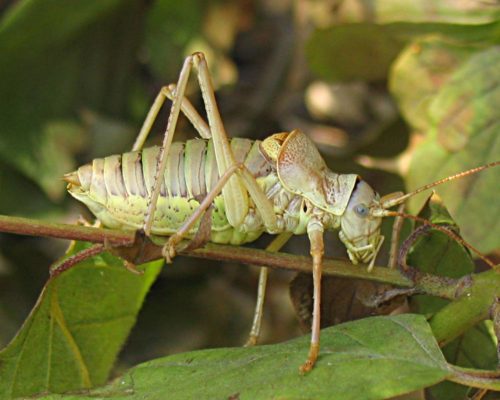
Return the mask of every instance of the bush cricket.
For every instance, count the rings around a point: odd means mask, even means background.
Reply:
[[[349,258],[354,264],[366,263],[371,270],[384,239],[380,232],[382,217],[407,215],[387,209],[403,204],[408,197],[440,184],[500,164],[495,162],[438,181],[406,194],[400,192],[381,197],[356,174],[336,174],[329,169],[312,141],[299,130],[274,134],[262,141],[235,138],[229,141],[219,112],[206,60],[202,52],[186,57],[177,83],[162,87],[148,114],[131,152],[94,160],[65,176],[70,194],[85,204],[106,227],[143,230],[146,236],[157,235],[170,236],[162,251],[167,262],[172,262],[181,239],[195,237],[202,224],[208,224],[208,240],[217,243],[240,245],[255,240],[264,232],[279,235],[268,249],[276,252],[293,235],[308,234],[313,265],[314,296],[312,330],[309,354],[300,371],[306,372],[312,369],[318,357],[320,342],[320,298],[322,259],[324,251],[323,234],[325,230],[339,230],[340,239],[346,247]],[[142,148],[163,103],[168,99],[173,100],[162,147]],[[193,67],[196,71],[208,119],[208,125],[185,96],[187,82]],[[172,143],[178,117],[181,112],[188,118],[201,137],[184,143]],[[254,344],[259,334],[267,270],[263,267],[260,279],[257,306],[249,342]]]

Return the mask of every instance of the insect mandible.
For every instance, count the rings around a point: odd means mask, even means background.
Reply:
[[[131,152],[97,159],[64,176],[69,193],[87,206],[104,225],[111,228],[142,229],[147,236],[155,235],[170,236],[162,251],[168,263],[175,257],[177,247],[183,238],[194,238],[200,226],[200,221],[207,220],[210,225],[209,240],[216,243],[239,245],[255,240],[264,232],[281,235],[269,247],[276,252],[292,234],[308,234],[313,265],[314,298],[311,342],[307,359],[300,369],[303,373],[311,370],[318,358],[320,341],[320,312],[322,259],[324,251],[323,234],[325,230],[338,230],[340,239],[346,247],[349,258],[354,263],[366,263],[371,270],[384,239],[380,232],[382,217],[398,214],[387,209],[403,203],[408,197],[441,183],[498,164],[494,163],[433,183],[408,194],[396,193],[381,198],[369,185],[356,174],[336,174],[329,169],[312,141],[299,130],[274,134],[261,141],[236,138],[229,140],[219,113],[206,60],[202,53],[195,53],[186,58],[177,83],[162,87],[148,114]],[[173,101],[162,146],[147,148],[143,146],[159,111],[167,98]],[[208,119],[208,125],[185,96],[186,86],[192,68],[196,69]],[[202,138],[180,143],[172,142],[180,111],[184,113]],[[259,332],[265,286],[265,274],[261,274],[257,306],[249,342],[256,342]]]

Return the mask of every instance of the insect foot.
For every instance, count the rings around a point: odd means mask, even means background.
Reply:
[[[172,235],[165,244],[162,249],[162,255],[164,258],[167,264],[171,264],[176,255],[176,247],[179,241],[178,236],[174,235]]]
[[[315,344],[311,345],[309,353],[308,358],[304,364],[300,366],[299,370],[301,374],[304,374],[310,372],[313,368],[315,364],[319,354],[319,344]]]

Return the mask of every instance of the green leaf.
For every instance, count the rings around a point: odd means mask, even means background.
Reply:
[[[407,260],[408,264],[419,269],[424,272],[439,276],[444,276],[452,278],[458,278],[473,272],[475,268],[473,261],[468,250],[462,245],[454,239],[444,233],[431,227],[429,231],[419,237],[412,247]],[[439,197],[434,194],[428,200],[422,209],[418,216],[430,220],[433,224],[444,225],[458,235],[458,228]],[[418,295],[411,298],[412,306],[416,307],[419,313],[426,314],[432,314],[448,303],[449,301],[426,295]]]
[[[79,389],[86,389],[105,383],[115,359],[134,324],[146,293],[161,269],[162,261],[146,264],[144,276],[133,275],[123,267],[123,261],[105,253],[81,263],[47,283],[30,315],[16,336],[8,346],[0,352],[0,398],[6,399],[46,392],[62,392]],[[68,255],[74,254],[83,248],[79,243]]]
[[[306,48],[307,56],[311,69],[322,78],[329,81],[336,81],[361,79],[371,81],[381,80],[385,79],[390,66],[403,46],[404,42],[384,27],[372,24],[350,24],[337,26],[327,29],[315,31],[309,40]]]
[[[429,112],[432,123],[432,129],[431,133],[440,143],[443,147],[451,152],[459,151],[467,145],[472,136],[481,134],[491,128],[494,132],[498,133],[500,119],[496,105],[500,99],[500,73],[496,67],[496,63],[500,60],[500,46],[496,46],[478,53],[455,72],[450,80],[442,89],[430,105]],[[493,155],[500,155],[500,152]]]
[[[450,236],[434,228],[430,227],[428,231],[420,236],[413,245],[408,258],[409,264],[425,272],[440,276],[445,276],[453,278],[458,278],[473,272],[475,268],[473,261],[467,248]],[[459,228],[450,215],[445,205],[438,195],[433,194],[427,201],[418,215],[420,217],[429,220],[431,223],[444,226],[456,235],[459,235]]]
[[[480,45],[464,43],[439,35],[432,35],[414,39],[400,54],[391,69],[390,80],[391,91],[398,101],[398,105],[407,121],[417,130],[424,132],[430,127],[429,105],[440,89],[446,82],[457,67],[470,57],[474,52],[481,48]]]
[[[472,286],[465,285],[462,295],[441,309],[429,319],[434,335],[440,344],[443,345],[450,342],[464,333],[472,326],[485,320],[490,317],[491,308],[494,303],[495,298],[500,297],[500,274],[492,269],[481,273],[474,274],[471,278]]]
[[[497,365],[497,360],[496,347],[493,329],[491,321],[484,321],[467,332],[458,340],[453,341],[443,349],[443,351],[448,361],[458,366],[482,369],[495,369]]]
[[[450,343],[443,348],[443,352],[448,362],[464,367],[492,370],[496,368],[497,362],[497,353],[494,339],[494,335],[491,328],[491,321],[485,321],[472,328],[463,335]],[[466,399],[468,388],[469,387],[446,381],[438,384],[429,389],[435,399],[448,400]]]
[[[429,138],[416,148],[412,159],[407,181],[410,190],[444,177],[500,159],[500,119],[496,105],[500,104],[500,69],[496,67],[500,61],[500,47],[493,47],[477,53],[471,57],[459,68],[442,88],[429,106],[432,128],[429,132]],[[498,202],[496,189],[500,180],[500,168],[495,168],[439,186],[436,189],[460,227],[462,236],[481,251],[487,253],[497,248],[500,235],[500,221],[494,217],[500,214],[500,202]],[[423,199],[419,197],[410,201],[410,208],[416,210]]]
[[[45,399],[119,398],[125,395],[131,399],[164,399],[167,393],[169,400],[180,399],[213,398],[266,399],[275,398],[298,399],[383,399],[424,387],[440,381],[450,375],[447,365],[430,331],[428,324],[422,316],[408,314],[392,317],[376,317],[343,324],[322,331],[322,348],[319,360],[313,371],[304,376],[300,375],[298,368],[305,360],[310,338],[306,336],[282,344],[242,348],[204,350],[175,355],[142,364],[132,369],[108,387],[92,393],[94,397],[78,396],[50,396]]]
[[[103,112],[119,113],[126,104],[124,94],[138,41],[137,29],[140,23],[139,2],[132,0],[123,1],[115,0],[90,1],[78,0],[69,2],[61,0],[24,0],[16,2],[0,20],[0,91],[2,95],[0,99],[0,157],[34,181],[53,199],[58,199],[65,191],[58,178],[73,167],[68,167],[73,161],[72,153],[74,149],[58,145],[57,138],[51,128],[54,122],[62,119],[73,118],[82,107],[96,108]]]
[[[375,23],[372,19],[364,17],[360,19],[354,18],[340,21],[353,23],[334,24],[327,27],[323,26],[312,34],[306,46],[306,53],[310,66],[314,73],[327,81],[356,80],[378,81],[387,79],[391,65],[405,45],[423,35],[433,35],[456,45],[471,46],[489,46],[497,44],[500,36],[500,20],[487,24],[457,24],[429,21],[419,23],[405,22]]]

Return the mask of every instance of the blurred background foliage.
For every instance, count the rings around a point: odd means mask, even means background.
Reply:
[[[261,139],[272,133],[300,128],[314,138],[333,171],[360,174],[381,194],[410,189],[455,172],[500,159],[500,126],[498,108],[500,101],[500,6],[497,1],[309,0],[170,1],[166,0],[17,0],[0,4],[0,213],[74,223],[80,214],[91,218],[86,210],[66,195],[61,175],[94,158],[128,150],[160,86],[176,81],[183,58],[192,51],[204,51],[212,71],[221,112],[229,135]],[[257,274],[256,268],[225,266],[178,258],[173,267],[165,268],[151,290],[116,370],[157,356],[198,348],[244,344],[253,312]],[[0,234],[0,346],[7,345],[32,307],[47,276],[48,265],[65,251],[66,242]],[[497,199],[498,173],[489,171],[474,178],[449,184],[440,192],[466,239],[498,259],[500,224],[493,216],[500,215],[500,204]],[[263,328],[263,342],[277,342],[300,334],[288,293],[289,273],[272,273]],[[328,236],[327,255],[345,257],[345,251],[334,234]],[[158,118],[150,143],[159,143],[168,115],[168,106]],[[304,254],[308,252],[305,238],[294,238],[286,249]],[[176,140],[184,140],[194,134],[185,120],[181,120]],[[202,107],[198,89],[194,81],[189,89],[190,98]],[[410,206],[416,212],[424,202],[422,198]],[[270,240],[265,236],[254,245],[262,247]],[[392,221],[387,221],[384,231],[389,234]]]

